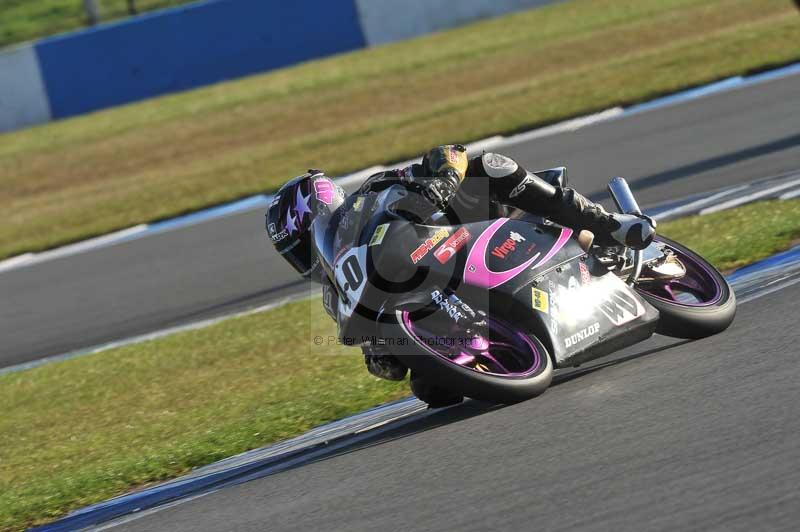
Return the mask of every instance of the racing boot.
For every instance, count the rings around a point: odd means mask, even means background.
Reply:
[[[365,363],[370,374],[376,377],[392,381],[402,381],[406,376],[408,369],[398,358],[391,354],[384,346],[379,345],[366,344],[361,346],[365,357]]]
[[[577,230],[588,230],[595,234],[595,244],[606,247],[620,245],[639,250],[648,247],[655,236],[656,222],[647,216],[607,212],[601,205],[592,202],[571,188],[557,188],[554,204],[556,208],[549,216],[555,222]]]

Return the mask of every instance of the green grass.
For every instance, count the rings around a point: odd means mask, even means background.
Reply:
[[[125,492],[133,487],[179,475],[195,467],[302,432],[312,427],[408,394],[406,384],[377,380],[366,372],[359,349],[314,347],[312,337],[335,335],[335,326],[315,300],[291,304],[278,311],[232,319],[212,327],[15,374],[0,377],[0,404],[4,405],[0,425],[0,530],[14,529],[52,519],[67,510]]]
[[[380,163],[408,158],[439,142],[471,140],[543,124],[621,104],[628,104],[719,78],[800,59],[800,19],[791,0],[576,0],[491,20],[405,42],[357,52],[278,71],[0,136],[0,199],[5,221],[0,227],[0,257],[42,249],[269,190],[311,167],[322,168],[334,175]]]
[[[708,215],[691,217],[664,223],[658,226],[658,231],[690,247],[712,262],[721,271],[726,272],[786,249],[800,239],[800,199],[790,201],[773,201],[753,203],[745,206]]]
[[[117,495],[146,484],[178,476],[193,468],[300,433],[314,426],[408,394],[405,383],[388,383],[368,376],[358,349],[314,345],[314,337],[335,335],[335,326],[315,300],[294,303],[273,311],[228,320],[214,326],[0,377],[0,404],[4,405],[0,425],[0,530],[10,530],[53,519],[70,510]],[[722,269],[757,260],[787,247],[800,237],[800,200],[752,204],[735,210],[662,224],[661,231],[699,251]]]
[[[89,23],[81,0],[0,0],[0,47],[84,27]],[[102,22],[128,16],[127,0],[97,0]],[[135,5],[138,13],[186,3],[192,0],[136,0]]]

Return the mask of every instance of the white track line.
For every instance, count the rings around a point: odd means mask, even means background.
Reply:
[[[317,289],[311,288],[308,294],[303,297],[295,297],[289,296],[253,309],[238,312],[167,328],[140,335],[135,336],[61,354],[35,360],[0,369],[0,375],[27,370],[50,363],[62,361],[98,353],[119,347],[140,343],[175,334],[208,327],[229,319],[246,316],[271,310],[291,303],[319,297],[321,292]]]
[[[796,197],[800,196],[800,189],[795,189],[797,190],[790,191],[781,195],[779,198],[780,200],[784,200],[796,198]]]
[[[0,271],[8,270],[49,260],[65,257],[81,253],[100,247],[104,247],[146,231],[148,226],[145,223],[132,227],[97,237],[53,249],[39,253],[28,253],[5,260],[0,263]]]
[[[792,279],[778,281],[772,284],[768,284],[763,288],[742,298],[737,300],[737,304],[743,304],[760,298],[765,296],[785,289],[800,282],[800,276]]]
[[[501,144],[505,146],[521,143],[540,138],[565,132],[575,131],[581,128],[619,116],[625,113],[623,107],[615,107],[597,113],[561,122],[531,131],[503,138]]]
[[[744,190],[751,186],[748,184],[724,190],[712,195],[660,213],[656,217],[657,220],[672,215],[691,211],[707,203],[715,201],[715,200],[730,194]]]
[[[6,270],[15,268],[23,265],[27,263],[35,258],[35,254],[29,252],[21,255],[15,256],[0,262],[0,272]]]
[[[727,209],[751,202],[757,199],[768,196],[782,190],[795,187],[800,185],[800,179],[795,179],[793,181],[759,191],[755,193],[744,196],[709,207],[700,211],[699,214],[703,215]]]

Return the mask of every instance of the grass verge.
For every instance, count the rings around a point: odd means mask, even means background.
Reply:
[[[800,200],[770,201],[752,203],[741,207],[703,216],[694,216],[663,223],[657,228],[661,233],[686,245],[699,253],[713,263],[719,270],[727,273],[734,269],[754,262],[786,249],[795,244],[800,237]]]
[[[148,483],[177,476],[195,467],[304,432],[312,427],[409,394],[405,384],[380,381],[367,375],[358,350],[336,346],[315,347],[312,338],[335,335],[334,326],[316,300],[293,303],[278,310],[232,319],[210,327],[0,377],[0,404],[4,405],[0,425],[0,530],[11,530],[48,521],[72,509],[114,496]],[[748,263],[785,249],[800,236],[800,200],[758,203],[729,211],[662,224],[661,231],[698,251],[722,269]]]
[[[357,52],[244,79],[29,129],[0,137],[0,200],[5,218],[0,228],[0,257],[43,249],[271,189],[310,167],[323,168],[333,175],[379,163],[411,157],[431,145],[456,139],[465,141],[539,125],[621,104],[628,104],[735,74],[800,59],[800,19],[791,0],[574,0],[400,43]]]
[[[74,0],[37,0],[33,2],[29,0],[0,0],[0,47],[23,41],[35,39],[62,32],[82,28],[88,24],[86,12],[81,2]],[[128,2],[124,0],[97,0],[102,22],[108,21],[128,16]],[[186,3],[192,0],[134,0],[137,12],[142,13],[147,11]]]

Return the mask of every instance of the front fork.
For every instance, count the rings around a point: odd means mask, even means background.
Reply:
[[[641,215],[642,213],[635,198],[632,193],[625,179],[621,177],[615,177],[608,183],[608,190],[620,213]],[[642,264],[643,250],[631,250],[633,257],[633,267],[626,282],[630,285],[633,285],[642,273]]]

